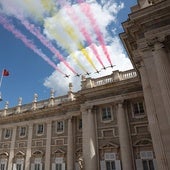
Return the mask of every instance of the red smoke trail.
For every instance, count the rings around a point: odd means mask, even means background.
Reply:
[[[97,36],[97,38],[101,45],[104,53],[108,60],[110,64],[111,66],[112,64],[112,63],[106,47],[104,40],[102,36],[102,34],[99,27],[96,22],[95,17],[94,19],[92,12],[91,14],[91,10],[90,5],[89,5],[86,3],[82,3],[81,4],[82,0],[77,0],[77,1],[80,5],[81,9],[85,15],[89,18],[90,21],[92,26],[93,26],[93,30],[94,29]]]
[[[104,65],[101,59],[95,46],[94,46],[90,35],[87,31],[83,25],[84,25],[80,20],[75,14],[76,13],[74,9],[69,6],[66,7],[66,11],[68,14],[68,16],[70,16],[73,22],[77,25],[81,32],[83,34],[89,45],[92,44],[91,47],[91,48],[93,51],[93,52],[100,63],[104,68]]]
[[[43,59],[51,66],[62,74],[65,75],[65,73],[64,73],[59,69],[58,69],[57,65],[53,62],[39,49],[24,35],[18,30],[16,29],[14,25],[10,24],[7,19],[1,16],[0,17],[0,24],[6,29],[15,35],[15,37],[21,40],[25,45],[25,46],[29,48],[33,51]]]
[[[58,59],[64,63],[66,67],[70,69],[74,74],[77,74],[75,70],[68,64],[64,58],[60,53],[46,38],[47,37],[44,37],[38,29],[32,24],[31,24],[26,20],[22,18],[22,16],[17,17],[19,18],[21,22],[25,27],[28,31],[29,31],[40,40],[41,43],[45,46],[54,54],[55,54],[56,57],[58,57]]]

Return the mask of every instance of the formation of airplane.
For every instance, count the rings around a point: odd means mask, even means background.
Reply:
[[[95,74],[96,73],[99,74],[102,70],[106,70],[108,68],[112,68],[117,65],[111,65],[107,67],[103,66],[105,67],[101,68],[101,70],[96,70]],[[71,75],[65,74],[65,78],[69,78],[70,76]],[[82,75],[78,73],[74,76],[80,77]],[[90,72],[86,72],[85,76],[86,75],[90,75],[91,73]]]

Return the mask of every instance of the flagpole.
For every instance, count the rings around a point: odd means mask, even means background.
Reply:
[[[2,82],[3,81],[3,77],[5,77],[3,76],[3,70],[1,75],[1,79],[0,79],[0,88],[1,88]],[[4,69],[3,69],[4,70]]]

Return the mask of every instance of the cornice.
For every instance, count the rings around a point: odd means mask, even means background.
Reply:
[[[135,77],[135,78],[128,79],[126,80],[122,80],[117,82],[109,83],[111,84],[106,84],[102,86],[98,86],[93,88],[87,89],[80,92],[76,95],[76,99],[79,100],[79,98],[84,102],[85,102],[92,98],[103,98],[103,96],[108,96],[112,95],[113,96],[118,94],[122,92],[123,89],[125,89],[127,90],[132,88],[132,86],[137,87],[141,87],[141,83],[139,77]]]
[[[120,102],[134,98],[143,97],[143,92],[141,91],[137,91],[135,92],[131,92],[131,93],[116,95],[118,96],[107,97],[100,99],[91,100],[86,102],[86,105],[90,105],[95,106],[104,104],[113,103],[120,103]]]
[[[47,119],[45,118],[56,117],[54,116],[61,117],[66,117],[72,113],[74,115],[76,114],[77,116],[77,110],[79,110],[79,108],[77,102],[73,101],[74,102],[63,103],[63,104],[59,106],[47,107],[41,109],[33,110],[28,110],[27,112],[16,114],[12,114],[7,116],[1,117],[0,122],[0,124],[19,122],[21,122],[26,121],[26,122],[40,119],[45,120]]]
[[[136,20],[147,17],[148,16],[152,16],[153,14],[157,14],[159,10],[160,11],[165,11],[166,8],[167,10],[169,6],[170,8],[170,1],[168,0],[164,0],[166,1],[162,1],[162,2],[151,5],[145,8],[143,8],[137,11],[130,13],[129,16],[130,20]]]

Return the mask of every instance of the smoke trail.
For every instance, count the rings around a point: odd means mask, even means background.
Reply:
[[[45,9],[46,10],[49,12],[51,12],[53,8],[54,4],[51,0],[50,1],[48,0],[41,0],[42,5]]]
[[[103,67],[105,67],[101,59],[95,46],[94,46],[90,35],[87,31],[83,25],[84,25],[79,18],[74,14],[76,13],[74,9],[69,6],[67,6],[66,9],[67,14],[71,17],[72,21],[76,24],[83,35],[88,43],[88,44],[92,50],[98,60]],[[92,46],[89,45],[93,44],[92,45]]]
[[[73,51],[71,50],[69,44],[64,42],[66,41],[58,34],[57,34],[56,30],[52,30],[49,23],[45,23],[45,27],[48,28],[49,33],[58,41],[59,41],[60,45],[61,43],[63,47],[64,45],[64,47],[68,52],[69,54],[70,52],[70,55],[75,61],[82,70],[86,73],[87,71],[81,63],[77,58],[75,54],[71,52]]]
[[[64,73],[59,69],[58,69],[57,65],[53,62],[39,49],[24,35],[18,30],[16,29],[14,25],[10,24],[6,18],[1,16],[0,17],[0,24],[7,30],[14,34],[15,37],[19,39],[24,43],[26,47],[30,48],[33,52],[40,56],[45,61],[56,70],[62,74],[65,75],[65,73]]]
[[[67,23],[66,21],[65,23],[63,19],[61,22],[61,19],[58,19],[62,25],[63,28],[71,38],[71,39],[75,41],[78,48],[86,58],[87,60],[96,71],[97,71],[97,70],[87,51],[83,46],[83,45],[79,40],[79,39],[76,34],[73,28],[68,24]]]
[[[40,40],[41,43],[45,46],[54,54],[55,54],[56,57],[58,57],[58,59],[64,63],[66,67],[70,69],[74,74],[77,74],[75,70],[69,65],[61,54],[46,38],[46,37],[43,36],[40,32],[34,25],[29,23],[28,21],[23,19],[22,16],[20,16],[18,17],[21,22],[25,27],[28,31],[29,31]]]
[[[97,36],[98,40],[100,43],[102,47],[104,53],[108,60],[111,65],[112,65],[112,63],[106,47],[104,40],[102,36],[102,34],[96,21],[95,18],[94,19],[92,12],[91,14],[91,9],[89,4],[85,3],[80,3],[83,1],[79,0],[77,1],[80,5],[81,9],[85,15],[89,18],[89,22],[90,21],[93,28]]]
[[[31,12],[32,16],[33,16],[40,22],[44,21],[43,20],[43,16],[39,13],[40,10],[35,8],[37,7],[34,5],[35,1],[34,4],[32,0],[32,2],[29,0],[23,0],[27,5],[29,11]]]

